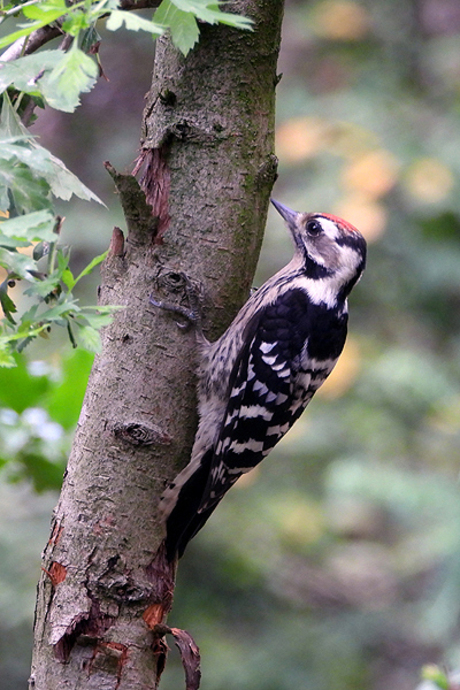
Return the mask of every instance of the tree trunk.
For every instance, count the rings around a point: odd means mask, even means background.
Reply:
[[[184,59],[165,37],[157,41],[153,84],[148,96],[139,166],[149,207],[134,177],[118,175],[108,164],[124,208],[128,231],[126,242],[121,231],[115,228],[102,276],[101,302],[126,306],[103,333],[103,348],[92,370],[58,506],[53,516],[51,536],[45,549],[37,602],[33,662],[29,687],[38,690],[155,688],[164,660],[164,647],[155,624],[163,623],[171,605],[174,575],[155,557],[164,535],[155,517],[159,498],[167,483],[187,463],[196,426],[194,333],[179,329],[173,318],[148,304],[152,292],[168,300],[184,301],[184,275],[203,288],[206,330],[212,340],[222,332],[247,297],[257,262],[276,165],[273,153],[274,96],[283,0],[240,0],[225,7],[254,18],[254,32],[237,31],[224,26],[201,26],[200,44]]]

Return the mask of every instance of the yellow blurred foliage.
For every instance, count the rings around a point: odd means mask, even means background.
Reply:
[[[346,344],[335,368],[318,392],[317,395],[325,398],[332,399],[339,397],[348,390],[355,380],[360,369],[361,355],[360,349],[356,340],[352,337],[348,337]]]
[[[313,13],[312,29],[318,35],[329,39],[338,40],[352,40],[361,38],[368,33],[370,24],[369,15],[365,8],[357,3],[350,0],[328,0],[318,4]]]
[[[397,182],[398,168],[398,161],[392,154],[385,150],[381,149],[379,150],[369,151],[353,160],[349,164],[344,167],[342,174],[342,183],[346,189],[359,191],[364,193],[371,197],[377,198],[389,192]]]
[[[314,543],[320,539],[323,535],[325,530],[325,520],[324,513],[320,505],[304,500],[290,504],[290,508],[284,507],[281,520],[282,537],[287,540],[292,544],[299,545],[306,545]]]
[[[412,196],[421,201],[427,203],[435,203],[444,199],[450,192],[454,184],[454,178],[450,169],[440,161],[434,158],[427,157],[418,160],[410,167],[406,175],[405,183],[408,190]]]
[[[283,123],[277,128],[276,137],[276,152],[279,158],[288,163],[294,163],[302,161],[315,156],[323,147],[327,139],[329,127],[325,122],[315,117],[300,117],[291,119]]]

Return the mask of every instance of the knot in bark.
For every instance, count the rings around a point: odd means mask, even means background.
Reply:
[[[115,436],[121,440],[136,446],[146,446],[154,444],[159,444],[164,445],[171,442],[171,438],[158,427],[148,427],[140,423],[134,422],[115,425],[113,431]]]

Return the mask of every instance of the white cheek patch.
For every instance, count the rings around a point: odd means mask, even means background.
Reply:
[[[336,223],[324,217],[321,217],[317,219],[323,229],[325,235],[331,239],[336,241],[339,237],[340,233]]]
[[[355,274],[356,270],[357,263],[357,252],[351,247],[347,245],[341,245],[340,248],[341,265],[342,265],[345,271],[350,273],[350,277]]]

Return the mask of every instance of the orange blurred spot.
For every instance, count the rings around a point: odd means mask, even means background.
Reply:
[[[276,135],[276,152],[280,159],[289,163],[298,162],[313,157],[324,147],[328,131],[327,125],[318,118],[310,117],[304,117],[302,118],[293,118],[283,123],[277,128]]]
[[[360,5],[350,0],[329,0],[319,4],[314,11],[312,27],[316,34],[329,39],[338,40],[355,40],[363,37],[368,33],[370,24],[368,12]]]
[[[440,161],[436,159],[427,157],[416,161],[407,172],[405,183],[408,190],[412,196],[425,203],[435,203],[440,201],[448,195],[454,184],[454,178],[450,169]]]
[[[342,181],[345,188],[362,192],[372,197],[377,198],[389,192],[397,181],[398,163],[395,157],[386,150],[375,150],[360,156],[344,167],[342,175]]]
[[[338,203],[334,210],[340,217],[345,218],[361,232],[368,242],[372,242],[379,238],[385,230],[387,223],[387,212],[383,204],[372,199],[362,194],[352,194]]]

